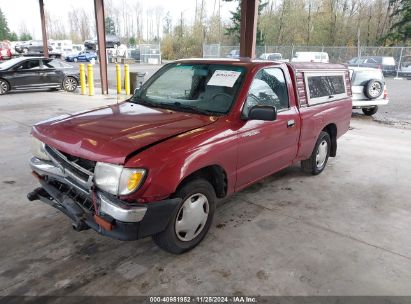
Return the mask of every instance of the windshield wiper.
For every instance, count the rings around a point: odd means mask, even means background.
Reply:
[[[128,100],[133,103],[147,106],[152,107],[157,107],[155,108],[162,107],[159,104],[147,101],[140,98],[133,97]]]
[[[205,109],[201,109],[195,106],[190,105],[186,105],[182,104],[179,102],[173,102],[175,103],[170,105],[174,105],[177,108],[191,111],[192,112],[198,113],[210,116],[215,115],[222,114],[210,111]]]
[[[215,112],[199,108],[194,106],[181,104],[180,102],[168,103],[162,102],[160,103],[147,101],[140,98],[132,98],[128,100],[134,103],[143,105],[151,107],[162,108],[164,108],[174,110],[185,110],[194,113],[199,113],[205,115],[211,116],[216,115],[222,115],[222,113]]]

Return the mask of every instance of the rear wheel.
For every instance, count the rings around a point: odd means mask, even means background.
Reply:
[[[0,79],[0,95],[6,94],[10,89],[9,83],[2,79]]]
[[[63,80],[63,84],[62,85],[64,90],[70,92],[74,92],[76,89],[78,85],[77,80],[73,77],[68,76]]]
[[[76,62],[79,60],[76,58],[74,58],[73,61]]]
[[[313,151],[311,155],[308,159],[302,161],[301,164],[303,171],[311,174],[316,175],[320,174],[324,169],[327,163],[330,154],[331,142],[329,134],[326,132],[322,131],[319,136],[316,143]]]
[[[214,214],[216,197],[214,189],[210,183],[203,179],[196,179],[187,183],[176,192],[176,197],[183,199],[180,205],[164,231],[153,236],[153,240],[158,246],[164,250],[172,253],[179,254],[192,249],[200,243],[208,231],[210,227]]]
[[[362,108],[362,113],[363,111],[364,115],[368,116],[372,116],[372,115],[376,114],[376,113],[378,110],[378,106],[374,106],[376,107],[368,108]]]

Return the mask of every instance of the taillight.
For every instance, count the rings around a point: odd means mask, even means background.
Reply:
[[[387,88],[388,87],[384,86],[384,96],[383,94],[384,97],[382,98],[387,99],[388,97],[388,93]]]
[[[377,65],[377,69],[381,69],[382,68],[381,65]]]

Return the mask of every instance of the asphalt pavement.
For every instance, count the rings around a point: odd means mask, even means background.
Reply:
[[[188,253],[177,256],[161,251],[149,238],[131,242],[121,242],[104,237],[90,230],[75,233],[69,220],[60,212],[38,201],[29,202],[25,195],[39,185],[31,174],[27,163],[30,156],[30,126],[36,122],[51,117],[117,102],[117,95],[88,97],[65,92],[24,92],[0,96],[0,169],[0,295],[101,295],[286,295],[382,295],[409,296],[411,283],[411,191],[409,179],[411,168],[411,130],[377,123],[368,118],[353,117],[349,131],[339,140],[337,157],[330,159],[324,172],[316,177],[303,174],[297,164],[251,186],[221,203],[217,209],[215,220],[208,235],[200,245]],[[23,299],[15,299],[14,303],[22,303]],[[34,298],[36,303],[43,300]]]

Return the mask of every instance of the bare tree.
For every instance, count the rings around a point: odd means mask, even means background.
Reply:
[[[87,39],[90,39],[91,27],[90,21],[95,19],[90,19],[90,15],[82,8],[72,8],[68,13],[69,26],[70,30],[70,36],[73,41],[78,42],[83,42]]]

